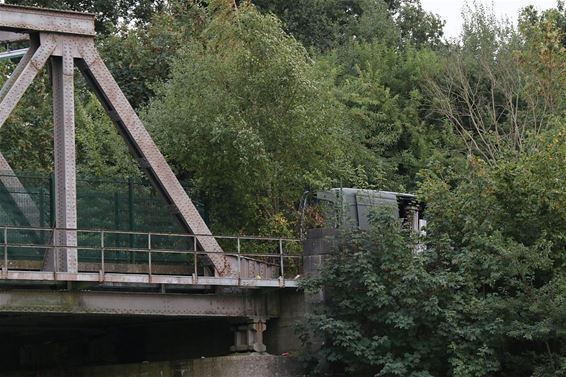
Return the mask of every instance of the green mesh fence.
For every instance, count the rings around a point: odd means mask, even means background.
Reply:
[[[78,176],[77,181],[77,211],[78,229],[102,229],[112,231],[170,233],[184,233],[165,201],[149,182],[140,178],[118,179],[107,179]],[[37,174],[0,172],[0,226],[53,228],[54,224],[54,176],[50,174]],[[10,259],[43,259],[45,250],[32,245],[48,245],[53,234],[47,231],[9,230],[9,243],[29,244],[30,248],[17,248],[10,252]],[[129,234],[121,234],[109,232],[105,236],[105,247],[121,248],[147,248],[147,237],[143,235]],[[192,239],[171,236],[153,236],[151,248],[177,250],[192,250]],[[106,257],[110,260],[130,263],[137,260],[141,262],[147,258],[147,254],[121,251],[111,251]],[[78,241],[79,247],[96,247],[100,245],[100,233],[80,233]],[[79,261],[99,260],[98,251],[79,250]],[[189,256],[163,255],[164,260],[169,258],[171,263]],[[195,203],[201,215],[206,216],[198,201]]]

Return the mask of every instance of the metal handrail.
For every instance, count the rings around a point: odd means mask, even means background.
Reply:
[[[293,266],[301,268],[302,255],[293,254],[284,247],[284,243],[296,243],[301,241],[296,239],[256,236],[220,236],[170,233],[88,229],[48,228],[34,227],[2,226],[3,237],[3,277],[8,275],[10,259],[8,255],[9,248],[22,249],[36,248],[41,250],[60,249],[76,250],[77,254],[86,251],[96,251],[100,253],[95,263],[100,263],[100,274],[105,277],[108,260],[107,256],[109,252],[124,252],[134,254],[134,262],[127,262],[136,265],[147,265],[147,272],[141,273],[148,276],[150,282],[155,274],[154,267],[163,263],[152,259],[152,255],[184,255],[193,256],[194,270],[189,276],[198,281],[198,258],[207,256],[211,253],[198,249],[197,237],[201,236],[232,240],[236,241],[236,251],[224,251],[224,256],[236,258],[238,267],[237,276],[238,282],[251,276],[242,277],[242,261],[262,264],[269,268],[279,267],[279,276],[276,280],[285,286],[285,261],[299,261],[299,266],[293,262]],[[9,237],[10,231],[28,232],[49,232],[53,235],[57,232],[75,232],[78,236],[82,234],[94,234],[100,237],[100,244],[95,246],[89,245],[58,245],[39,243],[30,243],[14,241],[10,242]],[[109,235],[143,235],[146,239],[147,247],[112,246],[107,243]],[[163,237],[184,238],[192,241],[190,247],[182,250],[176,249],[155,247],[153,241],[155,237]],[[273,253],[257,252],[250,252],[242,249],[242,241],[272,242],[273,246],[265,245],[264,247],[275,249]],[[135,263],[135,253],[142,253],[147,255],[147,261],[140,263]],[[270,258],[278,262],[259,260],[255,258]]]
[[[195,254],[202,255],[207,255],[211,253],[204,251],[163,249],[141,248],[119,247],[104,247],[104,251],[127,252],[131,252],[148,253],[148,252],[160,254],[168,254],[191,255]],[[52,245],[30,244],[18,243],[12,244],[8,243],[7,246],[14,248],[31,248],[48,249],[57,248],[76,249],[80,251],[101,251],[103,247],[92,247],[76,245],[77,246],[56,246]],[[265,257],[280,258],[281,254],[279,253],[266,254],[248,253],[224,252],[221,254],[228,256],[238,257],[238,255],[242,257]],[[282,254],[286,258],[303,258],[299,255]]]
[[[27,52],[28,50],[29,49],[25,48],[23,49],[9,50],[1,52],[0,53],[0,61],[5,60],[14,59],[23,57]]]
[[[74,231],[78,233],[97,233],[104,232],[110,234],[142,235],[151,234],[155,236],[166,236],[190,238],[197,237],[211,237],[219,239],[230,239],[253,240],[280,241],[279,240],[291,242],[302,242],[302,240],[297,238],[276,237],[258,236],[234,235],[220,235],[202,234],[198,233],[194,234],[180,233],[154,232],[128,231],[103,229],[103,228],[86,229],[74,228],[44,227],[7,226],[0,226],[1,229],[31,231]]]

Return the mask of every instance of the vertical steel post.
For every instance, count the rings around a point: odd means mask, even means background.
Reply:
[[[152,271],[151,249],[152,248],[151,243],[152,245],[151,233],[148,233],[148,269],[149,279],[149,283],[151,283]]]
[[[44,228],[46,227],[45,222],[45,207],[44,190],[45,189],[41,188],[38,193],[39,205],[39,227]],[[43,231],[41,239],[43,240]]]
[[[132,177],[128,177],[128,200],[129,226],[129,230],[132,231],[134,230],[134,210],[133,212],[134,204],[133,200],[134,192],[133,181]]]
[[[55,166],[55,226],[57,230],[54,239],[54,245],[59,258],[56,271],[77,272],[78,268],[77,253],[77,238],[76,177],[75,125],[74,104],[74,61],[70,44],[63,44],[62,57],[51,57],[53,92],[54,132]]]
[[[241,250],[241,243],[239,235],[237,238],[237,246],[238,270],[238,280],[240,281],[242,276],[241,272],[242,268],[241,263],[241,254],[240,256]]]
[[[103,231],[101,231],[101,272],[104,276],[105,272],[105,242],[104,240],[105,236],[105,232]]]
[[[128,212],[129,216],[128,220],[129,232],[133,232],[135,227],[134,222],[134,200],[133,202],[134,193],[133,182],[132,177],[128,177]],[[130,233],[129,238],[129,247],[132,248],[134,247],[134,235]],[[135,256],[133,259],[133,263],[135,263]]]
[[[116,190],[114,193],[113,199],[114,203],[114,226],[116,230],[123,230],[120,226],[121,221],[120,220],[120,210],[119,205],[120,203],[119,194]]]
[[[4,227],[3,231],[4,245],[3,244],[4,250],[4,268],[6,274],[8,271],[8,241],[7,236],[8,232],[7,231],[7,227]]]
[[[198,263],[197,244],[197,240],[196,236],[193,235],[193,245],[194,265],[194,273],[193,282],[196,283],[196,279],[198,279]]]
[[[279,239],[279,244],[280,262],[280,268],[281,278],[284,282],[284,260],[283,243],[283,239]]]
[[[55,178],[54,173],[50,173],[49,178],[49,189],[50,209],[49,207],[50,213],[49,211],[50,217],[50,222],[49,227],[54,228],[55,226],[55,207],[56,209],[55,200]]]

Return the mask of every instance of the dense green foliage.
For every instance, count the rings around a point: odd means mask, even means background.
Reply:
[[[462,42],[439,54],[438,70],[430,70],[426,91],[432,101],[433,115],[450,126],[456,135],[445,134],[448,148],[437,149],[419,171],[421,199],[426,203],[427,231],[417,247],[403,228],[392,219],[376,217],[372,231],[365,233],[344,233],[319,278],[310,280],[305,286],[311,290],[325,289],[328,297],[326,305],[310,318],[305,340],[321,342],[319,358],[309,359],[313,375],[393,376],[557,376],[566,374],[566,304],[563,293],[565,286],[566,176],[565,121],[563,117],[563,7],[542,13],[528,9],[523,12],[518,30],[498,22],[483,8],[471,13],[462,36]],[[459,145],[464,147],[465,154],[454,153]]]
[[[421,239],[427,249],[417,254],[406,231],[396,221],[382,216],[376,218],[371,233],[344,234],[319,278],[309,282],[306,288],[326,290],[329,297],[326,308],[311,316],[309,323],[314,333],[325,341],[321,348],[323,362],[315,363],[317,373],[326,375],[342,371],[355,376],[555,376],[566,374],[566,304],[563,293],[566,286],[565,262],[566,192],[564,188],[566,168],[565,127],[561,125],[537,142],[547,145],[540,153],[521,156],[512,161],[500,161],[494,167],[475,159],[470,161],[467,173],[456,173],[448,169],[430,170],[421,188],[426,201],[429,224],[426,238]]]
[[[309,364],[313,375],[392,376],[566,376],[565,234],[566,230],[566,10],[562,2],[542,13],[529,6],[520,13],[517,25],[500,21],[483,8],[467,8],[464,29],[458,41],[442,40],[442,21],[424,10],[418,0],[336,0],[84,1],[14,0],[9,2],[97,12],[100,48],[107,64],[180,178],[194,187],[206,209],[214,231],[294,235],[301,222],[321,223],[316,210],[300,208],[306,196],[319,189],[342,186],[398,191],[417,191],[426,206],[428,231],[418,242],[397,222],[378,213],[370,233],[344,232],[321,277],[307,282],[307,288],[328,290],[328,303],[312,317],[309,325],[323,345]],[[52,171],[52,130],[49,77],[44,72],[34,84],[0,133],[0,149],[16,170]],[[120,137],[85,84],[79,80],[76,103],[78,170],[86,175],[121,177],[139,174]],[[5,79],[15,64],[0,61],[0,82]]]
[[[429,205],[430,223],[428,241],[430,253],[430,268],[438,278],[447,279],[449,289],[446,294],[445,318],[438,331],[448,331],[447,359],[455,375],[554,376],[566,373],[566,357],[565,306],[563,290],[566,285],[564,250],[566,246],[564,232],[566,226],[565,195],[566,150],[564,146],[564,127],[561,121],[553,131],[540,137],[539,144],[544,145],[536,154],[519,156],[513,160],[500,161],[490,167],[482,161],[470,161],[468,174],[457,178],[460,182],[451,188],[445,178],[441,180],[434,174],[425,181],[422,190]]]
[[[440,39],[442,35],[442,22],[438,18],[423,10],[419,1],[411,0],[299,0],[290,2],[285,0],[253,0],[252,2],[261,10],[271,12],[278,16],[283,22],[286,30],[306,47],[321,51],[342,47],[354,40],[375,39],[387,39],[397,44],[409,43],[419,46],[432,46],[440,44]]]
[[[310,279],[304,286],[309,290],[324,288],[327,297],[324,309],[318,308],[308,319],[308,331],[304,332],[305,342],[312,347],[311,342],[322,343],[316,357],[312,354],[307,359],[313,375],[390,376],[417,376],[444,375],[449,368],[441,353],[446,347],[446,337],[437,331],[442,319],[440,280],[426,269],[428,253],[415,255],[410,232],[402,229],[397,219],[391,218],[391,213],[378,213],[374,215],[372,231],[366,232],[344,232],[338,238],[336,248],[326,261],[319,278]]]
[[[300,44],[283,32],[276,17],[260,15],[253,7],[242,5],[236,13],[221,7],[216,12],[211,23],[197,38],[182,49],[172,66],[171,80],[158,89],[158,98],[151,103],[144,118],[181,176],[191,177],[207,194],[213,218],[221,218],[226,226],[248,228],[260,225],[253,213],[264,213],[268,216],[275,216],[296,198],[300,197],[305,187],[323,187],[329,184],[328,178],[339,173],[339,169],[348,164],[342,145],[340,124],[333,125],[335,118],[340,116],[328,98],[326,84],[318,80],[309,58]],[[232,214],[230,218],[223,218],[225,213]]]

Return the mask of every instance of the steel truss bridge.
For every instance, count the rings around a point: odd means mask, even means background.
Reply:
[[[21,315],[28,313],[158,316],[219,317],[240,321],[241,325],[235,328],[234,349],[242,351],[265,351],[262,335],[267,320],[278,316],[283,306],[278,293],[297,288],[297,278],[302,275],[302,245],[296,240],[279,238],[243,237],[234,236],[224,237],[213,235],[160,152],[98,53],[95,42],[94,15],[90,14],[0,4],[0,43],[28,41],[29,49],[5,52],[3,58],[21,57],[18,65],[0,90],[0,127],[4,124],[41,69],[47,68],[52,81],[54,125],[54,228],[38,227],[39,212],[32,200],[14,201],[29,227],[0,227],[0,314]],[[181,234],[149,233],[77,229],[77,205],[74,88],[75,67],[81,73],[101,103],[142,170],[165,200],[166,204],[186,233]],[[9,174],[0,176],[0,184],[17,188],[21,197],[26,190],[0,152],[0,170]]]

